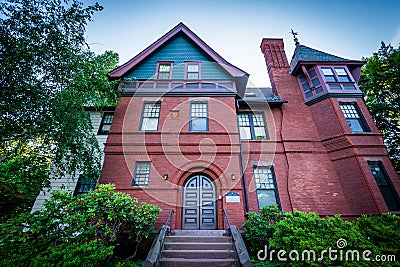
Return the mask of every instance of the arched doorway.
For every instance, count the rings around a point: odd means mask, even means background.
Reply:
[[[201,230],[210,230],[217,229],[216,202],[216,190],[213,181],[208,177],[201,174],[196,174],[192,176],[185,182],[183,190],[183,199],[182,222],[182,229]]]

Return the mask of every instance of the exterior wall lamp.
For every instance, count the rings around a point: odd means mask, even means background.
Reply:
[[[231,174],[231,179],[234,180],[236,179],[236,175],[234,174],[235,173]]]
[[[164,180],[167,180],[168,178],[168,174],[164,174],[163,177]]]

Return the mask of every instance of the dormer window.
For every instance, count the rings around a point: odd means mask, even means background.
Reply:
[[[299,81],[302,87],[303,91],[303,93],[306,99],[319,95],[324,91],[317,73],[316,68],[314,68],[308,71],[304,68],[304,74],[300,75],[299,77]]]
[[[355,82],[353,81],[351,76],[348,71],[345,67],[320,67],[321,71],[325,79],[327,86],[329,90],[357,90],[357,87],[355,86]]]
[[[171,73],[171,67],[172,63],[170,62],[164,62],[162,63],[158,63],[157,74],[157,79],[163,80],[167,80],[170,79]]]

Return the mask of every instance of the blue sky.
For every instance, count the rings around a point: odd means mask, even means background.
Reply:
[[[87,41],[97,54],[109,49],[120,54],[120,65],[140,52],[180,22],[184,23],[226,60],[249,73],[251,83],[257,86],[270,86],[264,59],[259,47],[263,38],[284,38],[286,52],[289,62],[294,50],[294,42],[289,30],[292,28],[299,33],[298,37],[301,44],[339,56],[351,59],[358,59],[369,56],[379,49],[381,41],[398,46],[400,42],[400,0],[363,0],[347,0],[325,1],[321,0],[273,1],[268,0],[252,1],[222,1],[214,0],[192,1],[188,0],[150,1],[96,0],[105,7],[103,11],[96,14],[93,21],[88,24],[86,36]],[[96,1],[84,0],[87,5]]]

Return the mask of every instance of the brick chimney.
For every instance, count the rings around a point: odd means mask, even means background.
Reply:
[[[277,79],[284,77],[287,77],[290,69],[287,58],[285,53],[283,39],[277,39],[263,38],[262,42],[260,47],[265,59],[269,76],[274,93],[279,95],[277,91],[276,84]]]

